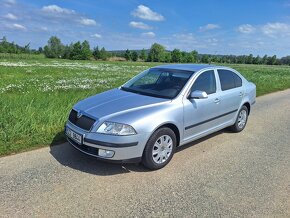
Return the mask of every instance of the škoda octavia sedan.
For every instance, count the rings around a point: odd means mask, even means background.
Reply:
[[[197,139],[227,127],[230,127],[233,132],[240,132],[245,128],[252,106],[255,102],[256,94],[256,87],[253,83],[249,82],[236,70],[226,67],[209,65],[187,64],[174,64],[157,66],[144,71],[120,87],[92,96],[77,103],[72,109],[65,127],[65,132],[68,140],[77,150],[104,160],[123,162],[141,162],[150,169],[159,169],[165,166],[172,158],[176,148]]]

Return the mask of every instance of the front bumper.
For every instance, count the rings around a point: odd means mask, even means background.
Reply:
[[[79,144],[71,138],[67,136],[68,142],[74,147],[78,150],[84,153],[98,158],[98,159],[115,162],[140,162],[143,152],[144,148],[149,137],[149,134],[141,134],[126,136],[118,136],[101,134],[93,132],[88,132],[76,126],[68,121],[65,127],[70,129],[84,138],[81,144]],[[114,153],[112,157],[104,157],[99,154],[100,150],[104,150],[111,151]]]

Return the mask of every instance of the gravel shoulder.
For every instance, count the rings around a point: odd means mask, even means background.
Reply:
[[[187,145],[179,149],[168,166],[161,170],[151,172],[139,165],[119,165],[100,162],[75,150],[67,143],[10,156],[0,158],[0,217],[85,217],[89,216],[112,217],[167,217],[171,216],[198,217],[290,217],[290,89],[257,98],[257,102],[253,108],[247,126],[243,132],[236,134],[224,130]]]

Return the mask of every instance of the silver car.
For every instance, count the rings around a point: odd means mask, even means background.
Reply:
[[[229,126],[235,133],[244,130],[252,106],[255,102],[256,94],[256,87],[253,83],[249,82],[236,70],[226,67],[210,65],[186,64],[173,64],[153,67],[139,74],[120,87],[92,96],[77,103],[70,112],[65,128],[65,132],[68,140],[75,148],[84,153],[106,160],[118,162],[141,162],[150,169],[158,169],[164,167],[172,158],[176,148]]]

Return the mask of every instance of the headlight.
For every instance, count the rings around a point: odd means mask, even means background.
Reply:
[[[132,126],[125,124],[110,122],[105,122],[98,128],[97,132],[99,133],[115,135],[132,135],[137,134],[135,130]]]

